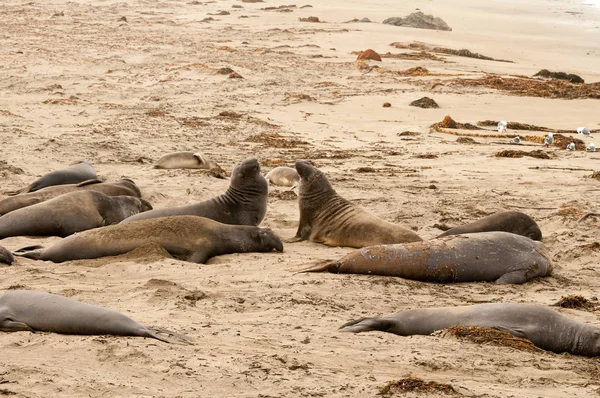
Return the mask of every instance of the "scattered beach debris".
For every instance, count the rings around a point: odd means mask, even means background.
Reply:
[[[357,60],[367,60],[382,61],[381,57],[378,53],[371,49],[368,49],[364,51],[360,51],[358,54]]]
[[[382,23],[396,26],[409,27],[423,29],[427,29],[447,31],[453,30],[441,18],[426,14],[420,11],[417,11],[412,13],[404,18],[400,17],[393,17],[385,19]]]
[[[304,145],[308,145],[307,141],[303,141],[292,138],[287,138],[277,133],[261,133],[247,137],[244,141],[249,142],[257,143],[261,143],[263,147],[278,148],[294,148],[298,146]]]
[[[388,102],[384,102],[382,106],[382,107],[387,108],[391,107],[391,104]]]
[[[411,106],[423,108],[439,108],[439,105],[432,99],[428,97],[423,97],[419,99],[414,101],[412,101],[409,105]]]
[[[411,376],[398,380],[390,381],[384,386],[380,388],[379,395],[386,396],[384,397],[395,395],[398,393],[414,392],[423,393],[441,393],[451,395],[460,395],[451,385],[430,381],[432,382],[427,382],[416,376]]]
[[[510,63],[514,63],[513,61],[501,59],[497,59],[477,53],[471,51],[467,49],[459,49],[459,50],[442,47],[431,47],[425,44],[421,43],[410,43],[406,44],[399,42],[394,42],[389,45],[401,49],[408,49],[424,51],[428,51],[450,55],[493,61],[500,62]]]
[[[434,335],[438,333],[443,337],[454,337],[470,341],[479,344],[490,344],[512,348],[524,351],[537,351],[535,352],[544,351],[537,347],[529,340],[517,337],[509,333],[495,329],[489,328],[484,328],[476,326],[453,326],[443,329],[442,331],[434,333]]]
[[[468,137],[458,137],[456,141],[457,143],[466,144],[480,144],[472,138]]]
[[[351,20],[343,22],[346,23],[358,23],[356,22],[365,23],[371,23],[371,20],[368,18],[365,17],[360,19],[355,18]]]
[[[228,78],[232,79],[236,78],[234,79],[239,79],[243,78],[240,74],[234,71],[232,72],[228,75]]]
[[[545,152],[541,150],[535,150],[528,152],[520,150],[504,150],[496,153],[494,156],[496,157],[519,158],[524,156],[528,156],[540,159],[551,159],[550,155]]]
[[[459,123],[455,121],[448,115],[441,121],[443,122],[435,123],[430,126],[438,131],[438,128],[463,129],[468,130],[483,130],[476,126],[469,123]]]
[[[507,128],[508,122],[506,121],[499,121],[497,125],[497,129],[499,133],[505,133],[507,132]]]
[[[595,171],[589,176],[588,176],[589,178],[596,179],[600,181],[600,171]],[[22,173],[22,170],[21,171]]]
[[[580,295],[570,295],[566,296],[561,296],[560,300],[552,305],[564,308],[590,309],[593,309],[595,306],[591,301]]]
[[[306,18],[299,18],[299,21],[302,22],[320,23],[321,22],[318,17],[312,16],[310,16]]]
[[[584,79],[577,75],[573,74],[568,74],[564,72],[552,72],[546,69],[543,69],[532,76],[536,77],[539,76],[539,77],[555,79],[564,80],[568,81],[572,83],[585,83]]]

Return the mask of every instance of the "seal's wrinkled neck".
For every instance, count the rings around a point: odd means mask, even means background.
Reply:
[[[600,328],[595,325],[577,322],[579,325],[574,325],[573,342],[570,352],[574,354],[593,357],[596,356],[600,356]]]

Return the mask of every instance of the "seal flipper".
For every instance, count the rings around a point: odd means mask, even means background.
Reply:
[[[102,183],[102,181],[98,179],[91,179],[82,182],[76,185],[77,187],[81,187],[83,186],[95,184]]]
[[[379,331],[390,332],[393,327],[393,323],[389,319],[381,318],[362,318],[357,320],[351,321],[341,326],[338,330],[342,332],[346,332],[357,333],[369,331]]]
[[[516,329],[505,326],[497,325],[498,326],[493,326],[492,329],[493,329],[508,333],[517,337],[529,340],[529,339],[523,331],[519,329]]]
[[[212,258],[212,253],[207,249],[200,249],[200,250],[193,252],[189,258],[188,261],[200,264],[204,264],[211,256]]]
[[[327,260],[317,260],[312,262],[301,264],[301,266],[307,266],[309,267],[298,269],[300,270],[295,270],[296,273],[321,272],[329,271],[330,272],[336,273],[337,267],[339,263],[337,260],[325,259]],[[289,271],[295,271],[291,270]]]
[[[27,331],[34,332],[34,330],[25,323],[13,319],[5,318],[0,321],[0,331],[6,332],[10,332]]]
[[[34,246],[29,246],[21,248],[13,252],[13,255],[17,256],[24,257],[36,260],[39,260],[42,252],[43,246],[39,245],[32,245]]]
[[[516,271],[509,272],[503,275],[494,282],[498,285],[505,284],[522,284],[528,281],[528,278],[526,274],[528,270],[520,270]]]
[[[173,344],[194,345],[195,343],[194,339],[188,336],[171,331],[167,329],[155,327],[146,327],[146,334],[142,337],[148,337],[152,338],[168,343]],[[168,337],[162,336],[163,334],[168,335]]]

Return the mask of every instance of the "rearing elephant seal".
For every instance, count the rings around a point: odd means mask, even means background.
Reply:
[[[11,265],[14,261],[14,258],[11,252],[5,248],[1,246],[0,247],[0,263]]]
[[[280,186],[292,187],[298,183],[300,179],[298,172],[294,168],[279,166],[270,171],[265,177],[269,183]]]
[[[103,193],[110,196],[128,196],[141,197],[141,191],[133,181],[129,179],[122,179],[112,183],[105,182],[95,179],[82,182],[78,184],[67,184],[47,187],[33,192],[20,194],[0,200],[0,215],[5,214],[17,209],[33,205],[54,198],[63,194],[75,191],[95,191]]]
[[[230,185],[225,193],[209,200],[189,205],[152,210],[126,219],[124,223],[145,219],[181,215],[191,215],[205,217],[222,223],[236,225],[249,225],[258,226],[266,214],[268,190],[267,180],[260,174],[260,165],[256,159],[246,159],[232,171]]]
[[[146,200],[130,196],[108,196],[102,193],[93,191],[74,191],[47,201],[13,211],[0,217],[0,239],[12,236],[59,236],[64,237],[77,232],[108,225],[116,224],[130,216],[153,208]]]
[[[503,232],[484,232],[480,233],[455,235],[428,241],[400,244],[371,246],[354,251],[336,261],[324,260],[300,272],[328,271],[334,273],[368,274],[372,275],[393,276],[428,282],[438,282],[442,283],[461,282],[493,281],[497,284],[521,284],[535,277],[550,275],[553,267],[548,254],[542,243],[519,235]]]
[[[517,211],[504,211],[480,219],[474,222],[465,225],[452,228],[437,237],[441,237],[460,234],[496,231],[503,231],[524,236],[534,240],[542,241],[542,233],[539,227],[533,219],[524,213]]]
[[[161,169],[211,169],[216,168],[221,169],[221,167],[214,161],[205,157],[201,154],[187,151],[183,152],[179,152],[168,154],[162,157],[154,164],[154,168]]]
[[[357,248],[382,244],[387,244],[422,241],[422,239],[415,233],[401,226],[387,222],[356,206],[340,196],[332,187],[323,173],[306,161],[296,161],[295,166],[300,176],[299,198],[300,216],[299,226],[295,237],[287,241],[290,242],[307,240],[331,246],[345,246]]]
[[[600,355],[600,328],[594,325],[572,320],[551,309],[539,305],[527,304],[490,303],[467,306],[414,309],[379,318],[364,318],[346,323],[339,329],[344,332],[357,333],[376,330],[392,333],[403,336],[416,335],[428,335],[438,330],[453,326],[474,326],[497,329],[531,341],[537,347],[557,353],[568,352],[572,354],[592,357]]]
[[[131,223],[114,225],[90,230],[70,236],[45,249],[30,251],[26,248],[16,252],[14,254],[34,259],[60,262],[83,259],[90,259],[123,254],[150,243],[158,244],[175,257],[195,263],[204,263],[211,257],[224,254],[237,253],[283,251],[283,245],[280,239],[269,229],[252,226],[230,225],[220,223],[206,218],[194,216],[174,216],[162,218],[136,221]]]
[[[109,309],[81,302],[65,297],[49,293],[34,291],[15,290],[4,293],[0,298],[0,331],[6,332],[29,331],[38,331],[82,335],[103,335],[136,336],[152,338],[169,343],[182,343],[193,344],[189,337],[164,329],[147,327],[120,313]],[[171,335],[175,338],[162,337],[159,333]]]
[[[68,184],[76,184],[88,180],[98,178],[94,169],[87,161],[79,161],[66,168],[57,170],[47,173],[31,184],[26,187],[11,193],[12,194],[17,194],[27,192],[33,192],[46,187],[50,186]]]

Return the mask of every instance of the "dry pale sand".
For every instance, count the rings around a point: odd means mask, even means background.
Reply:
[[[516,149],[503,138],[475,138],[476,144],[458,144],[455,136],[430,131],[430,125],[448,115],[461,122],[502,119],[563,129],[598,128],[600,101],[592,99],[565,100],[516,96],[486,88],[453,86],[443,82],[454,77],[407,77],[358,69],[353,51],[371,48],[382,54],[408,52],[389,46],[396,41],[462,48],[515,62],[505,63],[450,56],[443,61],[384,58],[379,66],[393,71],[422,66],[435,73],[480,77],[485,72],[530,76],[542,68],[579,74],[588,82],[600,82],[600,30],[598,8],[575,1],[321,1],[287,12],[260,10],[290,2],[245,3],[237,1],[60,1],[28,2],[7,0],[0,7],[0,129],[2,192],[20,188],[40,175],[83,158],[92,162],[103,179],[133,178],[156,208],[202,201],[223,192],[229,183],[197,171],[151,169],[151,162],[174,150],[199,150],[229,170],[243,158],[258,157],[264,170],[308,158],[325,171],[340,194],[387,220],[409,226],[426,239],[441,232],[433,224],[459,225],[500,210],[515,209],[529,213],[540,225],[555,265],[554,276],[515,286],[496,286],[491,283],[440,285],[376,276],[289,273],[290,268],[314,259],[334,258],[350,251],[306,242],[286,245],[284,253],[226,255],[201,266],[155,255],[55,264],[19,258],[14,266],[0,268],[0,289],[25,288],[52,292],[118,310],[145,324],[170,328],[197,338],[196,346],[173,346],[148,339],[27,333],[0,335],[0,394],[33,397],[62,396],[231,396],[266,397],[375,396],[388,381],[411,376],[452,385],[461,395],[475,397],[590,397],[600,393],[599,359],[518,350],[433,336],[401,337],[384,333],[342,334],[336,329],[348,320],[412,308],[490,302],[530,302],[551,305],[563,296],[578,294],[595,301],[600,287],[597,217],[576,223],[582,213],[599,209],[600,181],[589,177],[599,167],[600,154],[523,145],[522,150],[544,149],[553,159],[493,157],[497,150]],[[263,225],[285,238],[294,236],[298,218],[297,201],[274,186]],[[407,15],[417,7],[444,19],[454,30],[448,33],[379,24],[386,17]],[[19,237],[0,241],[8,249],[60,239]],[[598,312],[563,309],[565,316],[600,325]],[[407,105],[425,94],[437,100],[441,109],[422,109]],[[236,80],[215,72],[228,66],[244,77]],[[246,139],[259,134],[284,137],[253,143]],[[299,17],[318,16],[324,23],[301,23]],[[375,23],[342,23],[367,16]],[[357,173],[359,167],[373,167],[373,172]],[[398,136],[403,131],[421,132],[414,136]]]

